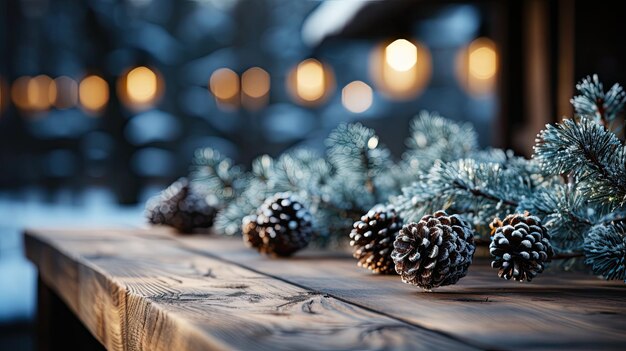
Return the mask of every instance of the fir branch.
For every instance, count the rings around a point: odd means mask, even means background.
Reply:
[[[213,206],[219,209],[224,207],[230,202],[240,196],[246,187],[250,177],[238,166],[234,165],[233,161],[219,153],[217,150],[210,148],[197,149],[194,155],[191,168],[190,177],[195,190],[201,194],[205,194],[208,203]]]
[[[575,177],[580,191],[589,201],[602,203],[614,208],[626,205],[626,150],[617,137],[602,126],[587,118],[581,117],[578,121],[567,119],[556,125],[549,125],[538,135],[534,158],[538,161],[544,172],[551,175],[569,174]]]
[[[577,115],[592,119],[608,128],[623,108],[626,102],[626,94],[623,89],[619,84],[615,84],[610,88],[608,92],[604,92],[603,85],[596,74],[591,77],[587,77],[577,84],[576,88],[580,94],[571,99],[572,104],[575,109]]]
[[[442,209],[449,209],[454,213],[462,213],[470,216],[476,227],[482,230],[496,217],[502,217],[515,211],[520,201],[532,193],[530,176],[522,166],[511,164],[509,169],[497,163],[477,162],[471,159],[463,159],[447,163],[437,162],[428,174],[411,186],[404,189],[402,195],[394,198],[393,202],[401,216],[407,220],[414,220],[427,213]]]
[[[592,206],[580,192],[570,185],[558,184],[535,192],[520,203],[517,212],[527,211],[541,218],[544,225],[550,232],[553,244],[558,251],[580,251],[582,247],[584,235],[592,226],[600,221],[600,217],[604,214],[602,206]]]
[[[477,134],[470,123],[456,123],[443,117],[435,112],[422,111],[411,121],[410,128],[410,137],[406,140],[407,150],[403,156],[403,160],[413,162],[413,166],[423,171],[428,171],[436,161],[448,162],[467,157],[469,154],[477,149]]]
[[[375,182],[375,178],[391,166],[391,158],[389,150],[383,146],[379,144],[379,140],[372,129],[367,128],[358,123],[356,124],[341,124],[335,130],[331,132],[326,142],[328,149],[328,161],[335,167],[337,175],[341,177],[349,177],[353,179],[364,186],[369,193],[376,193]]]

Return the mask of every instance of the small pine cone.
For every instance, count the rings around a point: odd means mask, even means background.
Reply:
[[[312,216],[304,206],[289,193],[278,193],[268,199],[260,206],[255,215],[248,216],[243,219],[242,228],[244,242],[249,246],[255,248],[261,253],[276,256],[289,256],[308,245],[312,238],[313,231],[312,226]]]
[[[213,220],[216,214],[216,209],[208,204],[203,197],[192,192],[190,186],[189,181],[185,178],[180,178],[159,194],[147,201],[145,214],[150,224],[163,225],[167,225],[175,228],[182,233],[189,233],[196,228],[209,228],[213,225]]]
[[[508,215],[502,222],[498,219],[491,223],[495,230],[490,245],[490,254],[494,259],[490,265],[494,268],[499,268],[498,276],[507,280],[512,279],[519,281],[530,281],[545,269],[545,263],[550,261],[554,254],[547,229],[543,226],[538,218],[525,213]]]
[[[391,252],[393,249],[393,243],[402,225],[401,220],[397,215],[395,209],[391,206],[376,206],[358,220],[353,224],[353,228],[350,234],[350,245],[355,248],[353,255],[358,261],[358,265],[380,274],[395,274],[395,265],[391,257]]]
[[[392,254],[392,258],[395,263],[396,272],[400,274],[403,282],[419,286],[426,290],[430,290],[436,287],[454,284],[467,273],[468,268],[471,264],[475,247],[472,227],[457,215],[448,215],[443,211],[439,211],[431,215],[426,215],[417,223],[411,223],[404,226],[396,238]]]
[[[626,280],[626,222],[619,222],[606,225],[599,225],[594,227],[585,238],[584,243],[584,250],[586,258],[585,263],[592,266],[594,274],[602,275],[607,280]]]

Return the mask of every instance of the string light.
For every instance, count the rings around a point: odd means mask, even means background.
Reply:
[[[311,58],[302,61],[289,72],[287,83],[287,87],[294,100],[303,105],[312,106],[318,105],[327,99],[334,88],[334,79],[332,71],[329,67],[317,60]]]
[[[315,101],[321,98],[324,94],[325,79],[324,74],[324,69],[321,63],[314,59],[308,59],[298,64],[296,72],[296,85],[297,93],[303,100],[310,101]]]
[[[214,71],[209,80],[209,88],[211,92],[215,97],[218,108],[225,110],[230,110],[239,105],[240,82],[238,74],[232,70],[227,68],[221,68],[215,71]]]
[[[117,83],[117,92],[122,102],[130,109],[134,111],[140,111],[154,106],[162,96],[165,86],[160,75],[155,69],[144,66],[138,66],[127,71],[125,74],[121,75]]]
[[[237,74],[233,70],[226,68],[221,68],[212,73],[210,78],[209,85],[211,91],[216,98],[220,100],[228,100],[236,97],[239,93],[240,86],[239,85],[239,78]]]
[[[342,105],[348,110],[354,113],[361,113],[369,109],[373,101],[373,92],[370,86],[361,81],[353,81],[345,86],[342,90]]]
[[[467,92],[475,96],[479,96],[487,94],[494,91],[497,77],[498,63],[498,56],[495,43],[491,40],[487,38],[478,38],[470,43],[468,46],[459,51],[457,58],[457,75],[461,85]]]
[[[405,100],[413,98],[419,94],[426,87],[431,75],[431,57],[429,52],[426,47],[417,42],[412,42],[406,39],[397,39],[390,43],[382,43],[373,49],[370,61],[370,74],[373,81],[382,94],[389,98],[396,100]]]
[[[105,107],[109,99],[109,87],[106,81],[102,78],[96,75],[92,75],[84,78],[79,84],[78,93],[80,103],[84,110],[91,113],[98,113]]]
[[[27,93],[28,84],[31,78],[32,77],[26,76],[22,76],[15,80],[11,88],[11,97],[14,103],[19,109],[24,110],[29,109],[29,103]]]
[[[155,98],[157,91],[157,75],[147,67],[141,66],[131,70],[127,75],[126,80],[126,87],[128,96],[134,103],[141,104],[149,103]]]
[[[385,60],[387,65],[394,70],[401,72],[406,72],[413,68],[417,62],[417,47],[409,41],[405,39],[398,39],[389,44],[385,49]]]
[[[260,98],[268,94],[270,87],[270,75],[266,71],[261,68],[257,67],[252,67],[243,73],[242,78],[242,90],[244,94],[250,97],[255,98]]]
[[[50,105],[49,100],[49,91],[53,90],[56,91],[56,87],[54,85],[54,81],[49,77],[45,75],[38,75],[28,81],[26,89],[26,94],[28,103],[28,107],[34,111],[42,111],[48,109]]]

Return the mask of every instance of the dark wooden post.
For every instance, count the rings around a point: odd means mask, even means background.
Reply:
[[[83,325],[80,321],[54,291],[52,291],[38,276],[38,301],[37,324],[37,337],[36,344],[39,351],[71,350],[94,351],[106,350]]]

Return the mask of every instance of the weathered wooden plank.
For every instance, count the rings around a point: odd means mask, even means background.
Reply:
[[[38,266],[42,280],[58,294],[98,340],[110,350],[180,350],[235,349],[270,350],[285,349],[466,349],[472,347],[447,336],[400,321],[337,299],[326,294],[308,289],[217,259],[189,252],[169,237],[142,232],[106,230],[90,231],[43,230],[25,232],[26,255]]]
[[[397,276],[379,276],[357,267],[348,253],[332,253],[307,250],[290,259],[269,259],[246,248],[236,239],[195,236],[191,237],[176,237],[177,241],[191,250],[222,258],[305,287],[330,294],[343,300],[378,311],[409,323],[455,335],[463,340],[499,348],[520,349],[530,348],[537,349],[625,349],[626,344],[626,286],[621,282],[607,282],[585,274],[550,270],[531,283],[517,283],[499,279],[486,260],[477,260],[471,268],[469,274],[456,285],[438,289],[431,293],[424,293],[414,287],[402,283]]]

